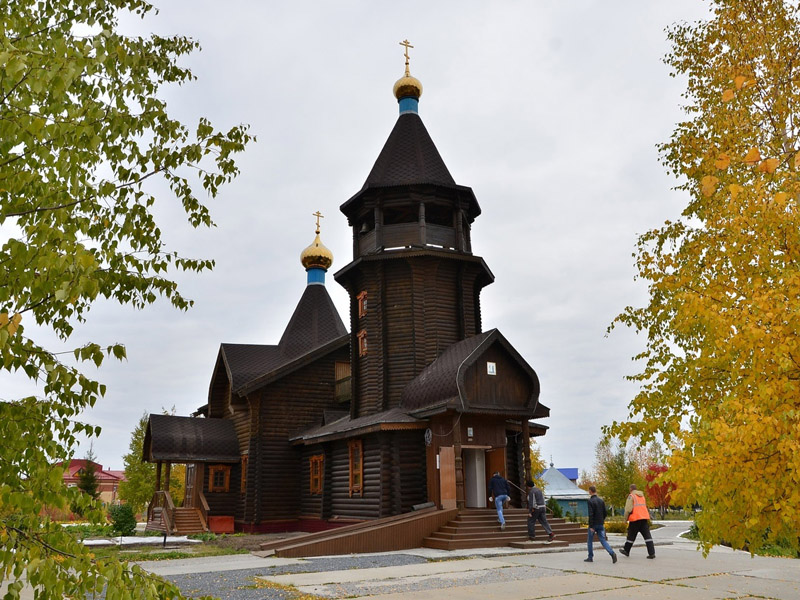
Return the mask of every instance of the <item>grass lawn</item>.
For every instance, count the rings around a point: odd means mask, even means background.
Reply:
[[[217,546],[212,543],[189,544],[177,546],[168,544],[166,548],[160,545],[134,547],[106,546],[95,547],[92,551],[96,559],[107,559],[112,558],[123,561],[168,560],[186,558],[205,557],[248,553],[248,549]]]

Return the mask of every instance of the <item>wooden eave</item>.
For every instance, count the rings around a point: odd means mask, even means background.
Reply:
[[[425,429],[429,426],[428,421],[422,421],[415,423],[378,423],[349,430],[327,434],[315,437],[303,438],[296,438],[291,440],[291,444],[295,446],[305,446],[358,437],[365,435],[382,431],[416,430]]]
[[[335,273],[333,278],[340,284],[348,279],[351,271],[363,262],[380,261],[404,258],[413,258],[425,256],[436,258],[460,259],[466,262],[479,264],[485,275],[484,287],[494,282],[495,277],[483,258],[476,255],[448,249],[418,248],[406,249],[383,251],[373,254],[361,256],[356,259]]]

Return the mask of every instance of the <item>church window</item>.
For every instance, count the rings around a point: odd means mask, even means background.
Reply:
[[[230,475],[231,467],[228,465],[214,465],[209,467],[209,492],[229,492],[230,488]]]
[[[365,291],[360,292],[357,297],[358,303],[358,314],[359,318],[363,318],[367,313],[367,292]]]
[[[241,458],[241,482],[240,489],[241,493],[245,493],[246,489],[247,475],[247,471],[249,456],[244,454]]]
[[[324,462],[324,454],[311,456],[309,460],[310,476],[310,495],[318,495],[322,493],[323,484]]]
[[[353,494],[363,495],[363,449],[362,440],[353,440],[348,443],[349,453],[349,494],[352,498]]]
[[[362,330],[357,334],[358,342],[358,346],[359,356],[363,356],[367,355],[367,334],[366,330]]]

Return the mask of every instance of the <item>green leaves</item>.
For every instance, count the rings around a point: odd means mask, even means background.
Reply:
[[[105,386],[81,373],[83,362],[100,366],[106,357],[125,358],[124,345],[87,343],[68,353],[69,363],[27,337],[23,323],[47,327],[67,342],[76,324],[85,319],[98,296],[141,308],[163,296],[182,311],[192,304],[180,294],[172,277],[176,270],[204,271],[213,267],[213,260],[185,257],[166,247],[152,209],[157,199],[149,185],[155,178],[165,181],[173,197],[158,197],[160,202],[177,201],[193,227],[213,225],[205,199],[214,196],[238,173],[234,158],[253,138],[242,124],[222,133],[202,118],[194,129],[170,117],[160,94],[164,85],[189,83],[194,76],[178,62],[200,46],[193,40],[181,37],[126,37],[116,30],[120,11],[142,16],[153,10],[145,0],[81,0],[46,2],[19,0],[1,11],[4,25],[0,30],[0,223],[9,234],[0,247],[0,368],[38,384],[42,397],[0,400],[0,562],[0,577],[14,592],[22,575],[50,597],[78,597],[107,589],[107,598],[179,598],[176,589],[134,568],[94,561],[87,550],[56,525],[39,517],[51,510],[64,510],[81,499],[62,486],[60,468],[50,465],[68,458],[78,435],[97,436],[99,429],[76,419],[105,393]],[[91,32],[79,38],[74,31]]]

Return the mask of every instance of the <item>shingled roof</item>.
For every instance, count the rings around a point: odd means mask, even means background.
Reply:
[[[486,332],[470,337],[450,346],[435,360],[429,365],[414,379],[404,389],[401,400],[401,406],[409,410],[417,409],[459,398],[457,378],[459,369],[465,361],[495,330],[491,330]]]
[[[238,442],[232,420],[199,418],[157,414],[150,414],[143,446],[143,460],[152,462],[162,460],[175,462],[190,461],[213,462],[238,462],[240,459]]]
[[[393,408],[386,411],[376,413],[353,419],[347,414],[337,420],[320,426],[309,429],[290,438],[293,443],[313,444],[365,434],[380,430],[389,430],[423,428],[427,426],[427,421],[418,419],[399,408]]]
[[[284,332],[278,345],[228,344],[221,344],[220,355],[227,369],[230,378],[232,390],[238,394],[245,393],[260,381],[266,381],[271,374],[288,369],[293,365],[299,366],[306,363],[301,359],[316,355],[319,350],[331,350],[349,343],[349,335],[324,285],[308,285],[305,290]]]
[[[283,334],[279,343],[281,354],[288,358],[295,358],[348,333],[324,285],[308,285],[305,290]]]
[[[500,344],[532,380],[533,403],[524,412],[535,418],[549,416],[549,409],[538,402],[539,390],[538,378],[533,370],[502,335],[496,328],[450,345],[441,355],[424,369],[405,387],[401,399],[401,407],[414,416],[420,417],[450,409],[459,410],[470,410],[469,404],[472,399],[463,391],[464,381],[468,369],[495,343]]]
[[[455,181],[451,175],[418,114],[413,112],[400,115],[364,184],[363,188],[371,186],[406,185],[424,183],[454,185]]]
[[[409,112],[401,114],[383,147],[361,190],[339,207],[346,215],[357,200],[375,189],[394,187],[423,186],[434,186],[451,189],[459,196],[465,196],[470,206],[469,214],[472,219],[481,212],[471,188],[456,184],[418,114]]]

